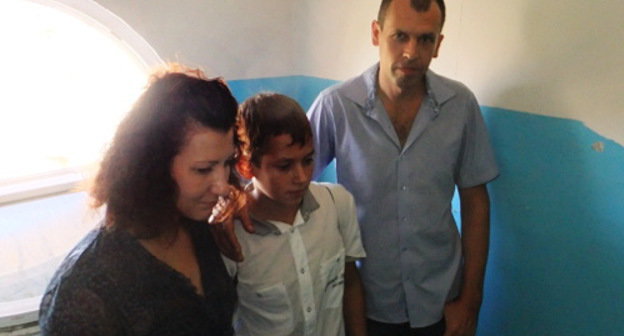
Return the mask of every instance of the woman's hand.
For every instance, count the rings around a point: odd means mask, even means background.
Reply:
[[[245,193],[232,186],[227,197],[220,197],[217,203],[212,210],[212,214],[208,220],[214,239],[222,254],[235,261],[240,262],[244,259],[241,248],[235,233],[236,218],[241,223],[246,231],[250,233],[254,232],[253,225],[249,216],[248,211]]]

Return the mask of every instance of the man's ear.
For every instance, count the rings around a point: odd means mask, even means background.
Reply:
[[[443,39],[444,39],[444,35],[442,34],[441,33],[438,37],[436,47],[434,52],[433,55],[434,58],[438,56],[440,47]]]
[[[377,20],[373,20],[371,24],[371,34],[372,44],[375,46],[379,46],[379,35],[381,31],[381,28],[379,23]]]

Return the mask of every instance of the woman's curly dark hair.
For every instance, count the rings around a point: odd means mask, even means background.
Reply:
[[[181,215],[176,206],[178,191],[177,185],[170,172],[173,159],[184,144],[187,128],[194,123],[225,133],[235,126],[238,105],[224,81],[220,78],[207,79],[200,70],[187,69],[180,65],[174,64],[163,70],[153,74],[146,89],[120,124],[110,146],[104,156],[91,191],[95,208],[106,204],[106,217],[105,226],[128,229],[138,236],[147,238],[157,236],[180,224]],[[232,173],[229,182],[236,183],[238,178]]]

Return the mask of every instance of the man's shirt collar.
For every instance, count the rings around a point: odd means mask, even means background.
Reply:
[[[377,81],[379,69],[379,63],[377,63],[365,71],[362,76],[355,79],[343,94],[358,105],[362,107],[367,111],[371,110],[375,107],[377,96]],[[427,95],[431,100],[434,107],[434,112],[439,114],[439,107],[454,96],[456,94],[454,90],[446,85],[441,79],[441,77],[432,71],[428,69],[426,76]]]

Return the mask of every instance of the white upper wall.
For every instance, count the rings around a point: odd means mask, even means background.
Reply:
[[[532,0],[447,0],[447,21],[444,29],[445,37],[439,58],[432,63],[432,68],[441,74],[460,80],[473,89],[481,104],[545,115],[579,120],[602,135],[624,144],[624,85],[621,80],[624,76],[624,26],[620,17],[624,10],[624,0],[587,1],[583,0],[552,1]],[[163,59],[172,60],[203,67],[211,74],[236,79],[298,75],[306,75],[341,80],[357,75],[377,60],[378,55],[370,40],[370,23],[376,16],[379,0],[268,0],[258,1],[240,0],[214,1],[200,0],[96,0],[121,17],[150,43]]]
[[[190,65],[201,66],[214,74],[222,75],[228,79],[237,79],[300,75],[307,75],[335,79],[344,79],[354,75],[376,61],[377,51],[370,43],[370,23],[376,15],[378,4],[377,0],[266,0],[260,1],[238,0],[217,1],[195,0],[96,0],[103,6],[122,18],[149,42],[164,60],[181,62]]]
[[[298,22],[304,23],[297,31],[299,38],[305,41],[305,48],[296,51],[294,56],[301,60],[302,74],[325,78],[343,80],[354,76],[360,73],[377,61],[378,57],[377,49],[371,44],[371,22],[376,18],[379,5],[379,0],[320,0],[318,1],[298,1],[297,12]]]
[[[474,90],[482,104],[545,115],[579,120],[603,136],[624,144],[624,25],[622,19],[624,12],[624,0],[587,1],[583,0],[552,1],[532,0],[465,0],[461,1],[449,1],[450,22],[445,32],[448,37],[438,63],[434,67],[443,73],[461,80]]]
[[[297,1],[281,0],[264,0],[260,1],[238,0],[181,0],[177,1],[165,0],[97,0],[97,2],[122,18],[149,42],[165,61],[176,61],[193,66],[200,66],[211,75],[221,75],[228,79],[267,77],[292,75],[299,61],[293,57],[291,50],[301,48],[301,43],[293,33],[295,5]]]

